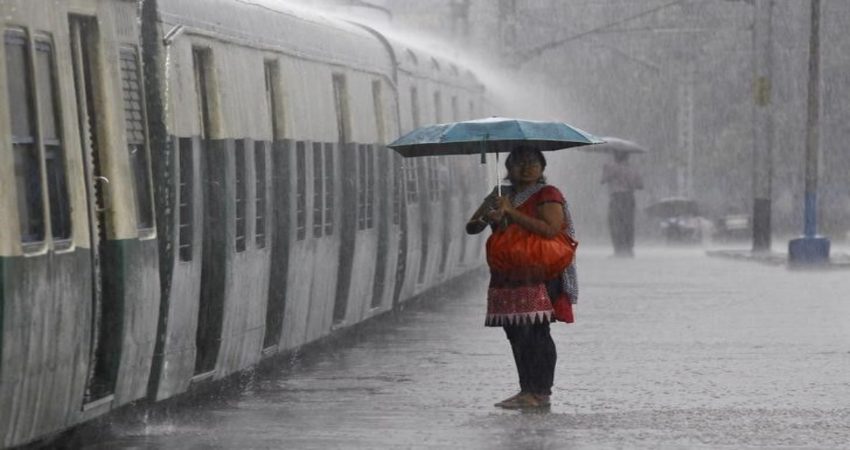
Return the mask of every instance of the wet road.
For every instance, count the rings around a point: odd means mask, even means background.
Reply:
[[[544,412],[503,411],[491,405],[516,391],[515,370],[503,331],[482,326],[486,276],[474,276],[395,317],[372,324],[336,347],[311,356],[295,355],[282,365],[249,378],[243,387],[209,399],[148,413],[133,411],[84,431],[83,449],[254,449],[277,448],[312,449],[462,448],[467,449],[700,448],[740,447],[850,448],[850,271],[798,272],[748,262],[711,258],[696,250],[642,250],[635,260],[609,259],[604,250],[582,249],[579,265],[582,294],[575,325],[552,325],[559,356],[551,410]]]

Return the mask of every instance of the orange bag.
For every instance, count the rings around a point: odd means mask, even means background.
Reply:
[[[486,245],[487,261],[492,271],[496,272],[510,279],[521,280],[539,280],[543,281],[557,278],[572,263],[578,243],[572,239],[564,232],[559,234],[554,238],[549,239],[528,231],[516,224],[511,224],[505,229],[494,232],[488,239]]]

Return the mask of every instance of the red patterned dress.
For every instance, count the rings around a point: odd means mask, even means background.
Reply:
[[[498,326],[543,323],[549,323],[555,321],[553,307],[545,283],[538,280],[532,281],[524,281],[510,280],[491,270],[491,278],[488,293],[488,302],[485,326]],[[516,207],[518,211],[533,217],[538,217],[538,208],[542,203],[555,202],[565,205],[565,199],[559,190],[553,186],[546,185],[530,197],[523,203]]]

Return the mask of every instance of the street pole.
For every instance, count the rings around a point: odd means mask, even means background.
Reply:
[[[810,50],[808,90],[807,128],[805,178],[805,204],[804,237],[811,238],[816,237],[817,227],[816,203],[817,197],[817,175],[818,167],[820,111],[820,47],[819,43],[820,13],[820,0],[811,0],[811,9]]]
[[[809,65],[806,149],[804,212],[804,235],[789,242],[789,262],[793,265],[801,265],[822,264],[829,262],[830,242],[827,238],[817,236],[817,188],[819,141],[820,89],[820,52],[819,48],[820,20],[820,0],[811,0],[810,54]]]
[[[753,242],[752,252],[769,252],[771,248],[771,239],[772,229],[771,222],[773,126],[773,116],[771,108],[772,98],[772,31],[773,0],[755,0],[753,11],[752,38],[753,42],[754,86],[753,131]]]

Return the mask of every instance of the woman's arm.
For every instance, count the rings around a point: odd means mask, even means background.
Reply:
[[[490,223],[487,216],[488,212],[490,212],[493,206],[491,196],[488,196],[474,213],[467,223],[466,226],[466,232],[471,235],[478,234],[482,232]]]

